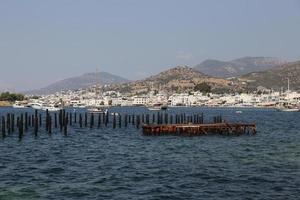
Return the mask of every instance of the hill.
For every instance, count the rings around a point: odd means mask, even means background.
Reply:
[[[248,87],[251,89],[255,89],[256,87],[261,86],[271,89],[280,90],[281,88],[286,89],[287,89],[287,81],[289,78],[290,82],[290,87],[291,89],[300,91],[300,61],[299,61],[291,63],[285,64],[279,67],[272,69],[259,72],[254,72],[241,76],[239,79],[248,83]]]
[[[98,83],[101,85],[107,85],[121,83],[129,82],[130,81],[126,79],[119,76],[113,75],[109,73],[105,72],[99,72],[97,73],[87,73],[80,76],[74,77],[73,77],[56,82],[46,87],[36,90],[25,92],[28,94],[38,94],[36,95],[45,94],[49,94],[57,92],[64,90],[74,90],[82,88],[83,89],[97,84]]]
[[[152,90],[162,90],[168,92],[187,92],[193,90],[196,85],[204,82],[211,86],[213,91],[224,90],[230,90],[234,88],[230,81],[224,79],[212,77],[204,74],[192,68],[185,66],[177,66],[177,67],[164,71],[158,74],[145,79],[133,82],[122,84],[114,85],[113,89],[118,90],[122,92],[130,92],[134,94],[139,94],[146,93]]]
[[[195,66],[194,69],[206,74],[212,76],[223,78],[235,77],[243,75],[251,72],[260,71],[271,69],[279,66],[288,62],[285,61],[277,58],[267,57],[243,57],[245,58],[241,58],[234,60],[230,61],[226,61],[212,60],[211,59],[203,61],[202,63]]]

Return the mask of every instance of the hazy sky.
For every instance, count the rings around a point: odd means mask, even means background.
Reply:
[[[105,71],[131,79],[142,78],[180,64],[186,64],[192,66],[208,58],[227,60],[245,56],[271,56],[294,60],[300,59],[300,0],[154,0],[50,0],[46,1],[34,0],[0,0],[0,89],[7,88],[18,90],[24,90],[43,87],[55,81],[88,72],[94,72],[98,66],[101,71]]]

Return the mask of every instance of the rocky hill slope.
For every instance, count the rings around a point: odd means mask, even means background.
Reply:
[[[254,89],[259,86],[262,86],[271,89],[280,90],[281,88],[286,89],[287,89],[287,83],[289,78],[290,82],[290,87],[291,89],[300,91],[300,61],[289,63],[276,68],[259,72],[253,72],[240,77],[239,79],[248,83],[248,87]]]
[[[73,77],[63,80],[54,83],[44,88],[43,88],[36,90],[26,92],[26,93],[31,94],[48,94],[58,92],[64,90],[74,90],[82,88],[84,89],[97,84],[98,82],[101,86],[102,85],[110,84],[125,83],[130,81],[126,79],[119,76],[113,75],[109,73],[103,72],[100,72],[96,73],[88,73],[77,77]]]
[[[235,77],[246,74],[251,72],[260,71],[271,69],[287,63],[285,60],[277,59],[279,58],[265,57],[243,57],[245,58],[241,58],[234,60],[226,62],[227,61],[210,60],[206,60],[200,64],[196,65],[194,68],[199,71],[208,75],[222,78]]]

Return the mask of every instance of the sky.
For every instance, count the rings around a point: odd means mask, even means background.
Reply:
[[[291,61],[300,60],[300,0],[175,0],[25,0],[0,0],[0,90],[22,91],[40,88],[56,81],[90,72],[94,72],[98,69],[133,80],[140,79],[178,65],[186,65],[193,66],[207,59],[229,60],[246,56],[268,56],[286,59]]]

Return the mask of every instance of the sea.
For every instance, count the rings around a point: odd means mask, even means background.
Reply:
[[[0,137],[0,200],[51,199],[55,200],[66,199],[73,200],[80,199],[153,200],[188,200],[209,199],[213,200],[256,199],[300,199],[300,112],[280,112],[273,109],[239,108],[197,108],[181,107],[171,108],[165,112],[174,113],[203,113],[206,122],[212,121],[213,116],[220,115],[227,121],[257,123],[257,135],[224,136],[220,135],[196,136],[143,136],[142,130],[130,125],[126,128],[81,128],[75,125],[69,128],[66,136],[57,129],[53,129],[51,136],[42,127],[36,137],[31,129],[24,133],[23,139],[19,138],[17,133],[9,134],[4,138]],[[151,111],[141,107],[110,108],[109,112],[144,114]],[[0,108],[0,115],[4,116],[8,112],[18,114],[22,112],[34,112],[29,109]]]

